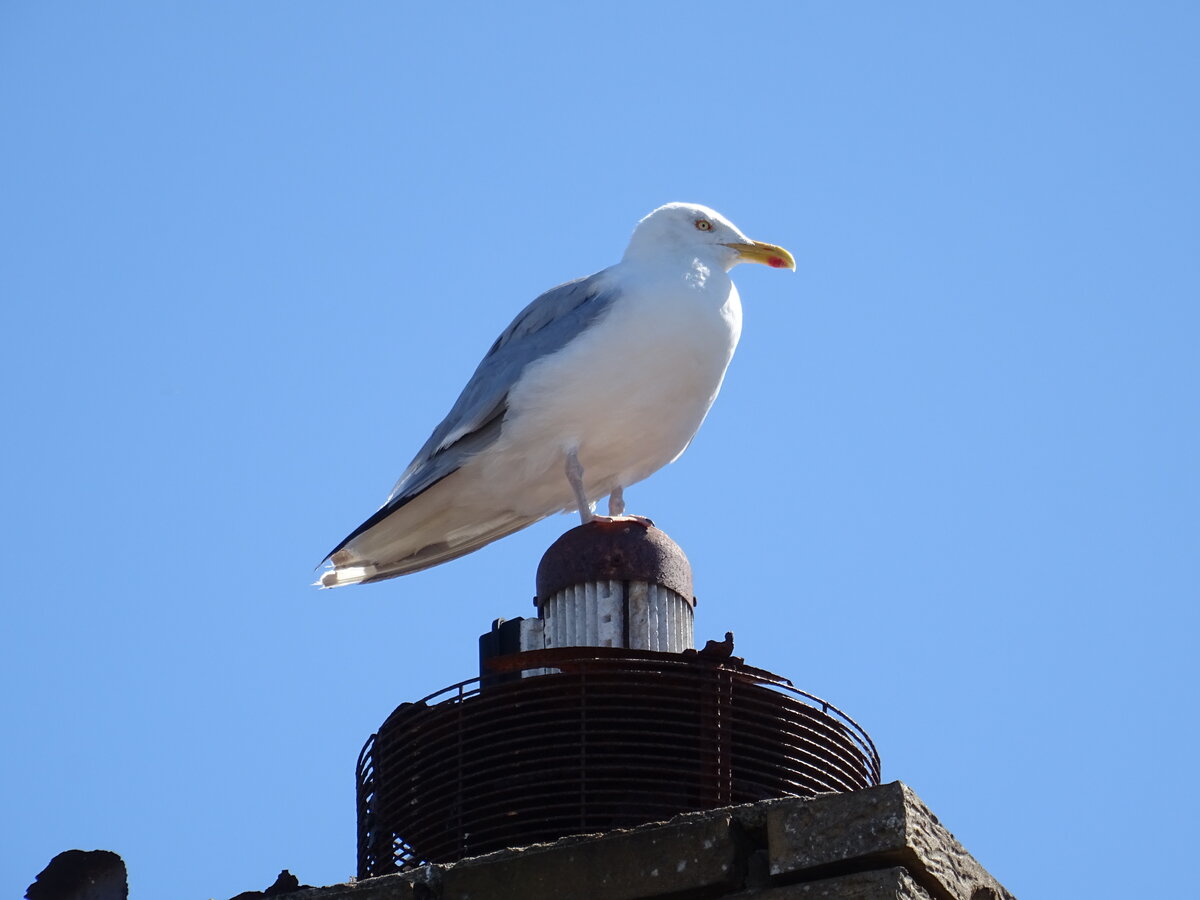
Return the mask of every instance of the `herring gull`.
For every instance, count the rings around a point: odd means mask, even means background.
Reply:
[[[690,443],[716,397],[740,335],[742,312],[738,293],[727,272],[740,261],[796,270],[793,256],[779,246],[753,241],[716,211],[696,204],[672,203],[656,209],[639,222],[620,262],[595,274],[554,287],[530,303],[494,342],[450,411],[406,469],[382,507],[348,535],[326,558],[331,565],[318,582],[323,588],[370,582],[414,572],[459,557],[557,512],[578,510],[584,523],[595,519],[594,502],[607,494],[610,517],[624,515],[623,490],[676,459]]]

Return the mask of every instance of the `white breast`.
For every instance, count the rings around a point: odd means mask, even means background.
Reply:
[[[697,266],[687,276],[617,267],[614,272],[621,295],[600,320],[560,351],[530,366],[509,396],[509,409],[500,439],[480,463],[483,482],[521,483],[520,513],[541,514],[575,506],[563,469],[566,452],[575,448],[583,465],[588,498],[602,497],[616,487],[632,485],[676,458],[691,440],[715,398],[741,332],[741,309],[738,294],[725,272]]]

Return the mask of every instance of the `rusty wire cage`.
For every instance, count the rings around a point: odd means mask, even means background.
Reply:
[[[666,819],[676,814],[772,798],[854,790],[880,783],[880,760],[870,737],[848,716],[783,679],[733,658],[690,652],[681,654],[577,647],[515,654],[492,661],[493,676],[466,681],[397,708],[365,746],[358,761],[358,875],[363,878],[404,870],[428,862],[449,862],[498,849]]]

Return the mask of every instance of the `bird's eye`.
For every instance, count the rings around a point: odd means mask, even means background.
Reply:
[[[713,226],[711,222],[705,219],[697,219],[695,222],[695,226],[698,230],[707,232],[712,230]]]

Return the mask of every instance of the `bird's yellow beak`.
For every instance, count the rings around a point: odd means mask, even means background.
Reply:
[[[753,241],[748,243],[742,242],[730,242],[723,245],[736,250],[741,261],[759,263],[776,268],[785,268],[795,271],[796,265],[793,256],[786,250],[778,246],[760,242]]]

